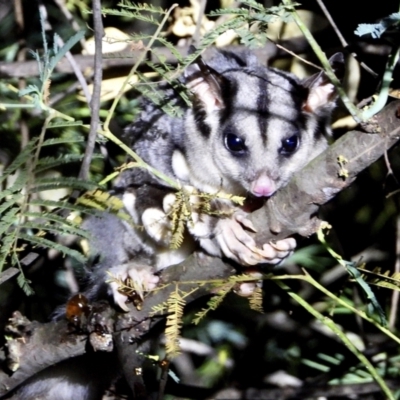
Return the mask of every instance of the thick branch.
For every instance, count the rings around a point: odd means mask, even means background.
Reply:
[[[19,346],[19,368],[12,374],[5,366],[5,361],[10,359],[4,351],[0,351],[0,397],[12,390],[43,369],[67,359],[85,354],[86,350],[87,335],[70,332],[67,325],[67,321],[53,322],[41,324],[34,321],[25,325],[20,335],[21,339],[14,339],[13,342]],[[163,289],[148,295],[140,311],[132,306],[130,313],[120,313],[115,328],[114,338],[121,366],[126,375],[128,381],[136,392],[140,390],[140,377],[131,372],[136,368],[140,368],[144,358],[141,354],[136,354],[134,350],[140,345],[141,353],[144,353],[143,348],[146,344],[150,329],[160,318],[149,318],[152,307],[165,301],[176,285],[170,284]],[[182,263],[164,270],[161,276],[162,282],[168,283],[199,280],[203,281],[231,276],[236,271],[230,265],[217,258],[208,257],[202,254],[194,254]],[[187,285],[182,285],[182,289],[189,292],[198,286],[199,289],[185,299],[188,303],[210,292],[206,287],[199,287],[195,282]],[[111,313],[109,318],[113,318],[115,313]],[[19,326],[20,322],[14,325]]]
[[[349,132],[339,139],[326,151],[314,160],[295,176],[289,184],[268,200],[265,207],[253,213],[250,218],[258,231],[256,241],[260,244],[273,240],[287,237],[294,234],[309,236],[317,231],[320,225],[320,221],[314,217],[319,207],[335,197],[337,193],[349,186],[355,179],[359,173],[378,159],[400,139],[400,118],[400,100],[389,104],[373,119],[380,133],[369,133],[358,131]],[[345,160],[342,166],[338,162],[339,157],[343,157]],[[340,173],[347,172],[347,177],[341,177]]]
[[[269,42],[262,48],[253,50],[260,62],[266,65],[268,60],[275,57],[280,57],[289,55],[282,48],[287,49],[297,54],[307,52],[310,48],[308,42],[302,37],[297,37],[290,40],[280,42],[281,48],[277,48],[274,43]],[[38,76],[39,72],[37,62],[32,60],[23,62],[0,62],[0,78],[22,77],[26,78]],[[103,70],[123,67],[130,68],[139,57],[142,50],[130,50],[117,53],[104,54],[102,62]],[[163,57],[167,63],[176,64],[178,59],[165,47],[156,47],[153,52],[149,52],[147,59],[155,63],[159,63],[159,56]],[[79,66],[82,72],[93,67],[94,63],[94,56],[76,54],[73,59]],[[71,67],[66,59],[61,59],[54,71],[65,73],[74,73]],[[182,57],[189,54],[189,46],[181,46],[174,49],[178,51]],[[247,48],[244,46],[235,45],[237,46],[225,46],[223,50],[229,50],[236,51]],[[321,42],[329,47],[326,42],[330,40],[330,35],[324,35],[320,34]],[[384,54],[386,55],[389,50],[385,49]]]
[[[23,77],[34,77],[39,75],[38,65],[35,60],[22,62],[0,62],[0,78]],[[112,68],[130,68],[141,55],[144,50],[131,50],[117,53],[103,54],[102,67],[104,71]],[[166,48],[160,47],[153,52],[149,52],[146,62],[150,60],[156,64],[159,60],[159,56],[165,57],[165,62],[176,64],[178,59]],[[94,55],[74,55],[75,62],[79,65],[82,72],[94,66]],[[276,55],[277,49],[271,42],[268,46],[255,52],[260,60],[264,62],[271,57]],[[60,60],[55,69],[56,72],[67,73],[74,73],[68,61],[64,58]],[[175,48],[183,57],[187,55],[189,50],[187,46]],[[243,46],[233,46],[236,52],[238,48]],[[229,50],[230,46],[223,48]]]
[[[86,335],[69,334],[66,321],[55,322],[44,324],[35,322],[21,324],[21,318],[19,313],[14,313],[15,324],[11,323],[15,328],[14,334],[18,330],[18,337],[8,342],[8,354],[7,359],[4,351],[0,351],[0,361],[1,365],[0,374],[0,397],[6,394],[20,384],[40,371],[65,359],[71,358],[85,353],[86,339]],[[13,356],[14,366],[11,367],[17,370],[12,373],[6,366],[5,360],[9,363],[10,359],[10,352]]]

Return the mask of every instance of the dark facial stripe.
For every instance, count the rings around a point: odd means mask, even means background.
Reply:
[[[267,126],[269,114],[268,110],[269,106],[268,91],[268,85],[266,80],[262,79],[258,79],[258,85],[259,91],[257,101],[257,121],[262,139],[263,139],[264,145],[266,144],[267,136]]]
[[[207,138],[210,136],[211,132],[211,128],[205,121],[205,120],[207,116],[206,112],[203,106],[199,100],[194,100],[193,105],[193,111],[195,123],[198,130],[203,136]]]
[[[220,118],[220,123],[222,127],[226,122],[232,115],[233,112],[235,99],[237,96],[239,84],[234,79],[226,80],[221,85],[221,93],[224,103],[224,107],[221,111]]]

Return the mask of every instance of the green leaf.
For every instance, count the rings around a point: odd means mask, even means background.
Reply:
[[[377,300],[375,295],[372,290],[368,284],[363,278],[360,272],[357,268],[355,262],[345,261],[343,259],[343,263],[348,272],[359,285],[364,292],[369,303],[368,307],[368,311],[370,315],[374,313],[377,313],[380,319],[381,325],[386,326],[387,324],[386,316],[378,301]]]
[[[86,30],[81,30],[68,39],[55,56],[51,58],[51,61],[49,66],[50,70],[53,70],[57,64],[73,46],[77,43],[84,37],[85,31]],[[56,35],[54,38],[54,42],[56,42]]]
[[[38,87],[34,85],[28,85],[26,88],[19,90],[18,94],[20,97],[31,94],[40,94],[40,91]]]
[[[9,257],[12,252],[12,248],[14,244],[15,240],[15,235],[11,234],[9,234],[2,238],[0,244],[0,272],[2,271],[6,262],[8,257]]]
[[[76,163],[81,161],[84,157],[84,155],[76,154],[64,154],[56,158],[54,157],[47,157],[43,158],[38,161],[37,167],[35,172],[40,173],[44,171],[49,169],[53,169],[58,166],[70,163]],[[104,157],[100,154],[95,154],[92,156],[92,160],[97,159],[103,159]]]
[[[55,189],[64,188],[68,188],[82,190],[93,190],[99,187],[96,183],[89,181],[80,180],[80,179],[72,177],[56,177],[54,178],[41,178],[36,181],[31,189],[32,192],[38,192]]]
[[[399,34],[400,26],[400,13],[394,13],[382,19],[376,24],[359,24],[357,28],[354,33],[359,36],[370,35],[375,39],[379,38],[388,30],[395,30]]]
[[[46,232],[52,232],[53,234],[61,236],[66,235],[74,235],[89,238],[88,233],[83,230],[79,228],[72,225],[64,224],[60,223],[59,225],[43,224],[35,221],[33,222],[26,222],[20,225],[21,228],[31,230],[40,230]],[[44,218],[51,220],[50,218]]]
[[[32,199],[29,204],[31,205],[38,206],[42,206],[52,208],[56,208],[64,210],[68,210],[75,211],[90,215],[96,215],[98,212],[98,210],[94,210],[78,204],[71,204],[65,201],[58,201],[38,199]]]
[[[20,273],[17,278],[17,282],[18,284],[28,297],[29,296],[34,294],[34,292],[30,285],[31,282],[25,278],[24,274],[22,273]]]
[[[48,139],[43,142],[42,147],[45,146],[50,146],[59,144],[76,143],[83,143],[85,142],[85,138],[82,136],[81,135],[71,138],[66,137],[60,138],[54,138]]]
[[[44,248],[51,248],[59,251],[64,254],[72,257],[81,263],[85,263],[87,260],[87,258],[79,252],[73,249],[71,249],[59,243],[54,242],[45,238],[33,235],[29,235],[24,233],[20,233],[20,238],[29,242],[35,245],[40,246]]]
[[[14,203],[16,203],[22,195],[21,192],[26,185],[27,183],[28,175],[26,171],[22,170],[20,170],[17,175],[16,179],[12,185],[8,188],[2,191],[0,191],[0,200],[5,198],[11,196],[10,200],[14,200]],[[1,182],[2,181],[0,177],[0,184]]]
[[[36,138],[30,141],[18,155],[11,164],[10,166],[5,169],[0,177],[0,183],[4,181],[7,177],[13,173],[18,169],[30,159],[32,158],[32,154],[34,150],[36,147],[38,139]]]
[[[9,208],[13,206],[20,201],[23,196],[22,194],[18,193],[14,193],[11,197],[11,198],[1,203],[0,204],[0,215],[3,215],[5,211]]]
[[[35,229],[52,230],[61,235],[65,233],[69,233],[87,238],[89,237],[87,231],[78,227],[77,225],[54,213],[28,212],[23,215],[28,217],[35,218],[52,222],[59,224],[55,226],[45,225],[36,221],[25,222],[22,226],[31,229]],[[59,232],[56,230],[59,229]]]
[[[2,235],[6,233],[10,228],[12,226],[18,222],[17,214],[18,214],[20,210],[19,207],[14,207],[7,211],[2,217],[0,221],[0,237],[1,239]]]
[[[65,121],[62,121],[58,122],[50,123],[47,128],[49,129],[53,128],[70,127],[82,127],[83,125],[83,121],[71,121],[73,122]]]

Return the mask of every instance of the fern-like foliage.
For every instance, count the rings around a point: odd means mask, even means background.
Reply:
[[[232,19],[225,24],[221,25],[229,29],[234,29],[240,38],[242,44],[243,44],[250,48],[256,48],[264,46],[268,39],[266,32],[268,25],[278,19],[282,19],[285,23],[291,20],[291,12],[295,6],[299,5],[298,3],[294,3],[290,6],[284,5],[275,6],[267,8],[261,4],[254,0],[245,0],[240,2],[245,7],[224,9],[220,9],[212,12],[211,15],[214,16],[231,15]]]
[[[167,301],[168,306],[167,310],[168,314],[166,322],[165,336],[166,340],[166,353],[168,358],[172,358],[180,354],[180,350],[179,339],[181,334],[182,324],[183,310],[186,303],[177,285],[175,290],[171,293]]]
[[[143,96],[147,98],[166,113],[174,117],[182,117],[184,113],[184,108],[180,105],[175,96],[169,96],[162,90],[142,74],[138,73],[140,80],[140,84],[135,85],[135,89]],[[180,88],[179,82],[170,80],[169,77],[165,79],[170,82],[172,87],[176,88],[179,93],[182,93],[182,97],[189,103],[188,96],[185,92],[185,88]],[[164,77],[167,77],[166,73],[167,67],[158,66],[153,63],[148,62],[147,64],[158,74],[165,74]]]
[[[97,188],[95,190],[91,190],[84,193],[77,199],[77,203],[86,205],[90,208],[102,211],[106,211],[115,214],[120,214],[122,218],[127,219],[126,215],[120,211],[123,209],[123,204],[122,200],[114,196],[109,193]]]
[[[167,14],[165,13],[167,12],[160,7],[156,7],[152,5],[147,3],[139,4],[131,3],[127,1],[122,1],[117,5],[121,8],[117,9],[102,8],[102,13],[104,14],[123,17],[128,18],[136,19],[154,25],[158,25],[159,23],[157,17]]]
[[[373,377],[363,364],[358,365],[353,367],[349,370],[348,368],[341,368],[341,364],[345,364],[347,359],[344,354],[340,353],[331,354],[319,353],[312,360],[303,358],[302,363],[320,372],[327,372],[334,369],[336,377],[329,382],[330,385],[341,385],[346,384],[350,385],[368,383],[373,381]],[[391,357],[388,355],[385,357],[376,357],[374,360],[374,367],[380,376],[385,376],[387,379],[395,374],[397,370],[398,356]],[[362,344],[362,338],[360,337],[358,339]],[[337,373],[342,374],[344,375],[337,375]]]
[[[245,199],[243,197],[220,193],[212,194],[198,191],[191,187],[184,187],[176,193],[174,202],[168,215],[171,219],[171,227],[172,237],[170,246],[173,250],[179,248],[183,241],[186,227],[190,224],[193,224],[193,214],[206,215],[212,215],[222,217],[228,216],[227,212],[221,211],[215,205],[215,201],[219,199],[228,200],[236,204],[242,205]]]
[[[84,205],[76,204],[70,204],[65,200],[44,200],[37,195],[43,191],[62,188],[93,191],[99,186],[95,183],[71,177],[41,177],[40,173],[56,166],[77,161],[81,158],[69,155],[39,159],[35,164],[32,154],[39,154],[39,149],[42,145],[55,147],[63,141],[61,140],[44,141],[41,145],[38,138],[34,138],[24,148],[9,166],[5,169],[0,177],[0,187],[4,190],[0,190],[0,272],[9,267],[20,267],[21,273],[17,281],[26,292],[30,293],[29,284],[24,278],[23,270],[20,265],[20,260],[29,249],[42,248],[46,249],[51,248],[84,264],[86,259],[81,253],[54,240],[56,236],[72,235],[83,237],[87,237],[86,233],[79,227],[79,221],[65,216],[69,214],[68,210],[83,213],[89,210]],[[61,210],[66,210],[66,215],[61,215]]]
[[[48,102],[49,91],[51,82],[50,77],[57,64],[74,45],[82,39],[84,35],[84,31],[77,32],[67,40],[63,46],[59,47],[59,38],[57,34],[54,35],[53,44],[53,48],[49,50],[46,38],[45,29],[45,21],[41,20],[42,36],[44,49],[43,56],[40,55],[38,51],[29,51],[38,64],[39,68],[39,78],[41,83],[40,87],[33,85],[29,85],[24,89],[19,92],[20,96],[30,95],[32,98],[33,105],[38,108],[45,109]]]
[[[372,271],[367,270],[361,266],[357,268],[362,274],[363,279],[370,284],[377,286],[400,291],[400,273],[396,272],[386,271],[382,272],[381,268],[379,267],[374,268]]]
[[[196,313],[194,319],[193,317],[192,323],[196,325],[200,323],[200,322],[209,312],[214,310],[218,308],[223,301],[227,295],[229,293],[236,287],[238,276],[232,276],[225,282],[216,289],[215,288],[216,294],[207,302],[207,306]]]
[[[212,292],[215,293],[208,302],[206,307],[197,312],[192,321],[195,325],[199,324],[204,317],[210,312],[218,308],[229,293],[236,290],[241,283],[249,282],[254,283],[254,278],[247,274],[237,275],[231,276],[226,280],[214,282]],[[250,308],[258,312],[263,313],[262,302],[263,299],[262,294],[262,290],[260,287],[256,286],[249,298],[249,304]]]
[[[256,286],[251,294],[249,298],[249,305],[251,309],[260,313],[263,313],[264,311],[262,306],[263,296],[262,288],[257,286]]]

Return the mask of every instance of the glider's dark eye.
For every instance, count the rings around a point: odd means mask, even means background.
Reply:
[[[298,148],[299,142],[299,135],[297,134],[294,135],[286,139],[282,140],[281,153],[284,154],[288,155],[292,153]]]
[[[246,149],[245,141],[241,138],[232,133],[228,133],[225,138],[225,144],[228,150],[229,150],[233,153],[239,154],[243,154]]]

